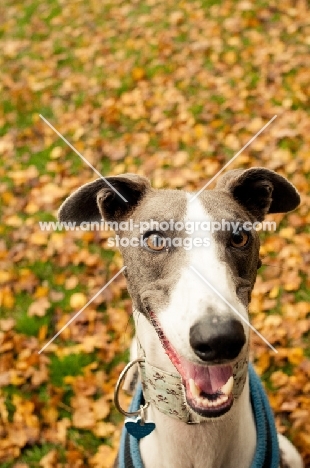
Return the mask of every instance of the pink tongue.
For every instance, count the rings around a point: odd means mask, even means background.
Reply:
[[[184,372],[186,376],[186,380],[193,379],[196,384],[203,392],[211,394],[211,393],[215,393],[227,382],[229,378],[233,375],[231,366],[203,366],[195,365],[185,360],[181,359],[181,364]]]

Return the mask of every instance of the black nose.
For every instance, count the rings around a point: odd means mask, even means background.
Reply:
[[[233,359],[238,356],[246,340],[242,324],[237,319],[231,318],[224,318],[216,316],[209,316],[193,325],[190,330],[190,344],[196,355],[202,360],[207,361],[229,359]]]

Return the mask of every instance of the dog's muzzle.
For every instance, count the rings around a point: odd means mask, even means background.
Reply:
[[[145,394],[149,393],[152,403],[163,412],[172,416],[171,409],[177,418],[187,420],[186,410],[196,419],[201,420],[219,417],[228,412],[236,399],[241,395],[247,377],[248,350],[244,340],[238,344],[238,352],[230,362],[226,359],[224,364],[197,364],[186,359],[178,354],[165,335],[155,314],[150,311],[150,319],[158,335],[166,354],[178,372],[177,374],[170,374],[154,367],[145,361],[145,370],[141,364],[142,384],[145,388]],[[140,347],[139,356],[145,356],[144,350]],[[170,378],[175,376],[173,385]],[[178,405],[178,409],[170,407]],[[169,398],[170,394],[176,398]],[[182,417],[178,416],[181,411]],[[160,388],[161,392],[157,393]]]

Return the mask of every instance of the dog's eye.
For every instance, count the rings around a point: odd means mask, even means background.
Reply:
[[[248,242],[249,238],[249,234],[244,231],[240,231],[236,233],[232,233],[230,240],[231,245],[236,248],[240,248],[245,246]]]
[[[144,246],[151,250],[156,251],[161,251],[165,249],[166,245],[166,239],[162,235],[155,233],[153,233],[144,238]]]

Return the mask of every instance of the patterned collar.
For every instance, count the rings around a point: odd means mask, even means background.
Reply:
[[[250,468],[278,468],[280,461],[280,455],[274,418],[265,391],[259,378],[256,374],[251,364],[249,364],[250,395],[253,414],[255,421],[257,437],[256,449],[252,463]],[[120,448],[116,464],[120,468],[143,468],[138,439],[130,435],[124,427],[122,432]],[[164,373],[155,369],[155,376],[156,388],[152,385],[147,388],[152,388],[151,393],[153,395],[162,383],[164,388],[174,390],[179,394],[180,390],[174,374]],[[130,407],[130,411],[136,411],[148,399],[139,383]],[[184,407],[174,405],[169,409],[164,397],[156,401],[156,406],[162,408],[161,411],[174,417],[180,418],[173,411]],[[148,379],[149,372],[153,373],[155,368],[146,364],[141,370],[144,375],[143,379]],[[176,395],[166,390],[167,399],[170,398],[177,400]],[[193,422],[191,421],[186,421],[186,408],[182,414],[185,422]],[[168,380],[165,386],[163,378]],[[168,413],[172,408],[172,414]]]

